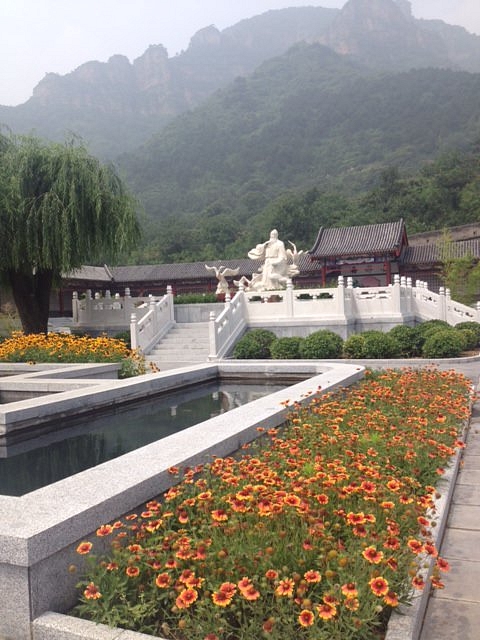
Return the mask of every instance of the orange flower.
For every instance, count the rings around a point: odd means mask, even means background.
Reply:
[[[320,582],[322,578],[320,573],[318,571],[314,570],[310,570],[306,572],[305,571],[304,576],[305,580],[309,583],[316,583]]]
[[[348,598],[356,598],[358,594],[358,591],[355,583],[351,582],[344,584],[341,588],[342,594]]]
[[[440,571],[444,572],[448,572],[450,570],[450,566],[447,560],[446,560],[442,558],[438,557],[436,563],[436,565]]]
[[[170,584],[171,580],[169,574],[165,573],[162,573],[156,576],[155,583],[158,588],[167,588]]]
[[[238,583],[238,585],[237,585],[240,591],[242,591],[249,588],[251,585],[252,584],[250,579],[247,577],[243,577]]]
[[[412,584],[415,589],[419,590],[423,590],[425,586],[425,582],[422,576],[415,576],[412,580]]]
[[[228,516],[226,511],[223,509],[218,509],[211,511],[212,518],[217,522],[221,522],[226,521],[228,520]]]
[[[337,612],[336,608],[333,604],[325,603],[322,604],[318,605],[317,604],[316,609],[320,618],[324,620],[329,620],[336,616]]]
[[[384,547],[385,548],[393,550],[396,550],[400,548],[400,542],[398,538],[394,536],[389,536],[385,541],[383,545]]]
[[[362,512],[357,513],[349,512],[346,517],[347,523],[351,525],[356,525],[356,526],[360,525],[365,524],[366,521],[365,514]]]
[[[373,546],[368,546],[370,547],[365,548],[363,552],[362,551],[362,556],[368,561],[373,564],[379,564],[383,558],[383,552],[379,551]]]
[[[398,606],[399,603],[397,594],[396,593],[392,591],[388,591],[384,598],[384,603],[389,606],[394,607]]]
[[[424,551],[424,547],[423,543],[415,539],[412,539],[408,540],[407,545],[413,553],[417,555],[423,552]]]
[[[247,600],[249,601],[253,601],[257,600],[260,596],[260,592],[253,586],[255,585],[250,585],[247,589],[243,589],[241,592],[243,597]]]
[[[219,591],[225,594],[229,597],[232,598],[237,588],[237,586],[233,583],[229,582],[225,582],[220,586]]]
[[[433,576],[431,578],[431,582],[432,588],[437,589],[441,589],[445,588],[445,587],[444,583],[437,577]]]
[[[389,589],[388,581],[380,576],[371,579],[368,583],[373,593],[378,597],[384,596],[388,593]]]
[[[103,596],[102,595],[96,586],[93,582],[90,582],[85,589],[83,593],[85,598],[89,600],[92,599],[99,599]]]
[[[284,499],[284,503],[289,505],[290,506],[296,507],[300,506],[301,502],[301,500],[297,495],[293,494],[288,494]]]
[[[272,569],[270,569],[265,572],[265,576],[267,579],[268,580],[272,581],[277,579],[278,577],[278,572]]]
[[[287,578],[280,581],[275,591],[276,595],[281,596],[291,597],[295,588],[295,584],[294,580],[290,578]]]
[[[180,599],[184,603],[185,607],[191,606],[198,598],[198,593],[195,589],[191,588],[186,588],[180,592],[179,596],[178,596],[177,600]]]
[[[126,575],[129,577],[136,577],[140,574],[140,570],[138,567],[134,566],[128,566],[125,571]]]
[[[217,591],[212,594],[212,599],[215,605],[223,607],[227,607],[231,603],[232,599],[232,596],[231,596],[227,593],[221,591]]]
[[[97,529],[96,534],[97,536],[102,537],[107,536],[112,533],[113,529],[114,528],[110,525],[103,525]]]
[[[94,545],[90,542],[83,542],[78,545],[76,552],[79,554],[84,555],[89,553],[93,546]]]
[[[314,623],[314,615],[312,611],[308,610],[304,609],[306,610],[302,610],[298,617],[298,620],[301,626],[305,627],[312,626]]]

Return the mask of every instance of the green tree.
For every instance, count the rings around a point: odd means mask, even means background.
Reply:
[[[113,261],[134,245],[139,233],[134,201],[112,167],[103,165],[88,153],[83,146],[73,141],[64,144],[48,143],[33,137],[3,137],[0,149],[0,276],[11,289],[25,333],[47,332],[51,289],[63,274],[80,267],[86,262],[95,263]]]

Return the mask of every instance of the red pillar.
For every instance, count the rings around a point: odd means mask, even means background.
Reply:
[[[322,287],[324,288],[326,287],[327,279],[327,272],[326,263],[323,263],[321,271],[322,281]]]
[[[385,260],[384,266],[386,275],[386,285],[388,285],[392,283],[391,265],[389,260]]]

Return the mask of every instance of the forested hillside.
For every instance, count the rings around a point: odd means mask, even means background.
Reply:
[[[161,258],[191,259],[192,253],[185,246],[196,246],[195,253],[212,244],[216,251],[233,241],[240,244],[252,222],[271,202],[286,192],[304,193],[314,189],[350,198],[369,191],[378,181],[386,168],[395,167],[403,174],[412,173],[441,154],[452,150],[467,151],[480,136],[480,75],[439,69],[423,69],[393,74],[379,74],[320,45],[301,44],[294,47],[285,55],[264,64],[249,78],[237,80],[231,87],[218,93],[201,107],[179,118],[136,154],[123,157],[121,163],[131,185],[144,204],[147,218],[152,221],[149,236],[157,230],[162,236]],[[421,218],[416,214],[414,227],[419,229],[438,221],[442,212],[435,211]],[[182,238],[176,233],[168,250],[166,239],[173,222],[186,225]],[[361,214],[368,220],[381,211],[373,209]]]
[[[271,228],[277,228],[282,238],[296,243],[298,248],[311,249],[320,226],[350,226],[405,219],[409,234],[430,230],[440,230],[469,223],[480,223],[480,145],[471,145],[470,151],[445,153],[414,171],[389,166],[380,171],[372,187],[351,196],[344,190],[315,187],[308,189],[294,189],[284,192],[259,208],[257,214],[247,219],[238,218],[230,208],[213,205],[197,215],[178,215],[155,221],[144,219],[145,235],[141,249],[129,258],[132,263],[163,263],[245,257],[249,249],[267,236]]]

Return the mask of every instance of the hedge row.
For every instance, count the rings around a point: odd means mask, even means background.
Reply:
[[[358,359],[413,358],[417,357],[432,358],[458,357],[464,351],[476,349],[480,344],[480,322],[464,322],[452,327],[445,322],[438,320],[431,320],[413,327],[400,325],[387,332],[371,331],[355,334],[344,340],[337,334],[329,330],[319,330],[304,338],[298,337],[287,337],[277,338],[273,332],[262,329],[248,331],[237,343],[234,349],[233,358],[240,359],[321,359],[351,358]]]

